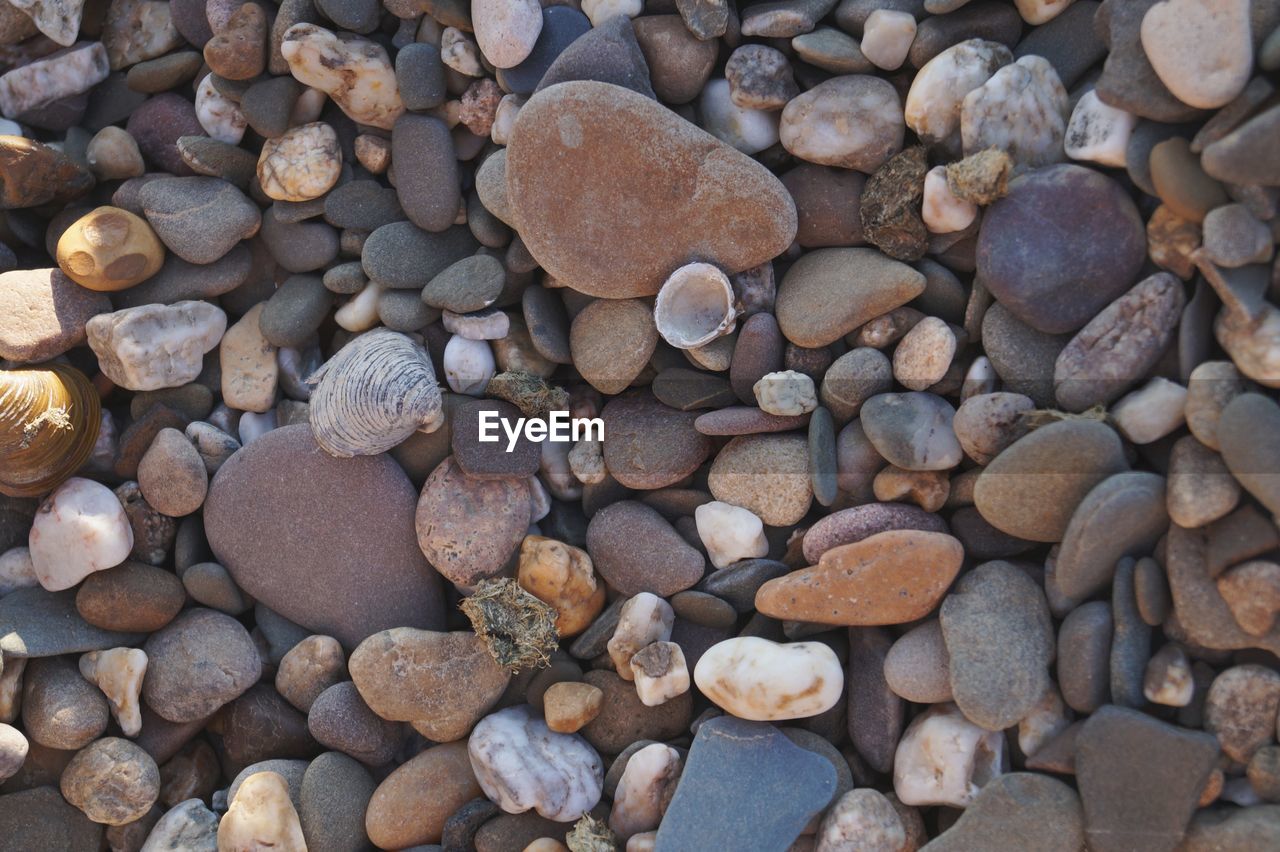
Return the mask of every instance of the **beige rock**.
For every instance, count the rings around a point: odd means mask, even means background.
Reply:
[[[856,849],[860,852],[899,852],[907,848],[907,834],[897,810],[885,795],[874,789],[862,788],[847,792],[835,802],[827,812],[818,828],[815,852],[837,852]]]
[[[911,502],[930,512],[936,512],[944,506],[950,493],[950,481],[948,471],[911,471],[889,465],[876,474],[872,484],[874,496],[881,502]]]
[[[898,382],[912,390],[922,391],[941,381],[946,375],[956,351],[957,343],[955,335],[945,321],[936,317],[925,317],[905,334],[895,349],[892,362],[894,375]]]
[[[1214,109],[1225,105],[1238,95],[1249,80],[1252,67],[1251,3],[1247,0],[1164,0],[1149,7],[1142,19],[1140,36],[1143,52],[1157,75],[1173,95],[1187,105],[1201,109]]]
[[[1155,377],[1142,387],[1127,394],[1112,405],[1110,413],[1120,433],[1131,442],[1141,445],[1153,443],[1176,430],[1184,423],[1187,388],[1163,377]]]
[[[141,176],[145,171],[145,164],[136,142],[124,129],[110,124],[98,132],[90,141],[86,151],[86,160],[93,174],[101,180],[119,180]]]
[[[1174,444],[1169,461],[1167,500],[1169,515],[1174,522],[1185,528],[1201,527],[1226,515],[1236,506],[1241,495],[1241,485],[1230,473],[1220,455],[1202,444],[1192,435],[1182,437]]]
[[[675,617],[673,609],[663,598],[649,592],[641,592],[625,602],[621,609],[618,623],[607,645],[608,653],[619,676],[625,680],[634,680],[630,662],[633,654],[654,642],[666,641],[670,639]]]
[[[1054,18],[1068,7],[1075,0],[1013,0],[1019,13],[1025,22],[1034,26],[1040,25]]]
[[[898,69],[906,58],[916,34],[917,28],[915,17],[912,13],[886,8],[877,8],[864,21],[860,48],[864,56],[880,69],[891,71]]]
[[[494,67],[506,69],[520,64],[531,52],[543,26],[542,9],[537,0],[474,0],[471,6],[471,18],[479,48]]]
[[[41,505],[33,522],[29,540],[30,556],[37,579],[46,590],[55,591],[71,588],[91,573],[107,569],[124,562],[133,548],[134,535],[123,507],[110,489],[95,481],[74,477],[61,484]]]
[[[278,379],[277,348],[268,341],[259,328],[259,320],[266,303],[258,303],[226,332],[220,345],[221,383],[223,402],[231,408],[258,413],[266,412],[274,406]]]
[[[645,647],[632,656],[630,663],[638,697],[645,706],[658,706],[687,692],[691,686],[690,673],[682,650],[678,644],[667,641],[658,641]]]
[[[384,174],[390,164],[391,154],[390,140],[383,137],[367,134],[360,134],[354,141],[354,152],[358,162],[373,174]]]
[[[139,696],[148,661],[147,655],[140,649],[122,647],[86,653],[79,660],[79,670],[86,679],[96,684],[107,697],[113,715],[126,737],[135,737],[140,733],[142,723]]]
[[[1195,685],[1190,661],[1182,647],[1172,642],[1165,645],[1152,656],[1146,665],[1143,683],[1143,693],[1147,700],[1159,705],[1173,707],[1184,707],[1190,703],[1195,693]]]
[[[812,494],[808,465],[808,448],[804,436],[790,434],[739,436],[730,441],[716,457],[708,477],[708,487],[717,500],[746,508],[770,526],[787,526],[799,522],[809,510]]]
[[[98,314],[110,311],[111,303],[106,295],[87,290],[71,280],[58,268],[15,270],[0,274],[0,357],[23,362],[40,362],[49,360],[86,341],[86,324]]]
[[[966,719],[953,704],[936,705],[912,721],[897,746],[893,773],[894,789],[899,799],[906,805],[946,805],[963,808],[969,805],[985,783],[1005,771],[1007,763],[1003,732],[984,730]]]
[[[971,202],[959,198],[953,194],[947,181],[945,166],[936,166],[927,173],[924,185],[921,217],[930,233],[939,234],[952,233],[963,230],[972,224],[977,215],[977,206]]]
[[[696,527],[700,538],[714,567],[723,568],[741,559],[765,557],[768,553],[769,547],[761,519],[749,510],[720,501],[712,501],[696,507],[694,514]]]
[[[980,39],[970,39],[945,49],[923,66],[913,80],[904,105],[905,123],[927,144],[947,142],[954,148],[959,148],[962,103],[969,92],[981,86],[1001,67],[1012,61],[1012,53],[1003,45]]]
[[[1025,756],[1032,756],[1065,729],[1070,722],[1066,714],[1066,707],[1060,690],[1051,682],[1041,699],[1018,724],[1018,739],[1019,747]]]
[[[834,706],[841,696],[844,683],[844,672],[834,652],[819,641],[780,644],[758,637],[738,637],[717,643],[705,652],[695,666],[694,679],[701,692],[723,709],[739,718],[761,721],[774,721],[819,715]]]
[[[301,712],[307,712],[318,696],[327,688],[347,679],[346,659],[341,645],[334,637],[314,635],[304,639],[288,651],[280,661],[274,682],[277,692]]]
[[[24,12],[29,16],[39,31],[55,42],[65,47],[74,44],[80,29],[84,0],[8,0],[9,5]]]
[[[336,183],[341,172],[342,154],[335,131],[328,123],[313,122],[289,129],[281,136],[264,141],[256,171],[263,191],[270,198],[281,201],[300,202],[318,198],[330,190]]]
[[[446,66],[465,76],[478,77],[483,75],[484,69],[480,62],[480,52],[476,43],[460,30],[454,27],[446,27],[442,34],[440,46],[442,60]]]
[[[1234,567],[1220,576],[1217,581],[1217,588],[1230,609],[1235,620],[1245,632],[1253,636],[1265,636],[1271,629],[1280,610],[1280,564],[1266,560],[1250,560]]]
[[[790,101],[781,113],[780,141],[785,149],[801,160],[871,173],[902,148],[904,132],[901,101],[893,86],[883,79],[865,75],[848,75],[826,80]]]
[[[965,95],[961,110],[961,131],[964,154],[976,154],[994,147],[1007,153],[1017,170],[1045,166],[1065,159],[1063,143],[1070,107],[1068,95],[1051,63],[1042,57],[1029,55],[999,69],[980,86]]]
[[[616,394],[626,389],[645,367],[656,346],[659,337],[650,308],[637,299],[601,299],[591,303],[574,318],[570,330],[570,347],[574,363],[584,378],[601,393]]]
[[[354,122],[389,130],[404,110],[392,64],[384,47],[372,41],[352,36],[340,39],[332,32],[310,23],[297,23],[286,31],[280,49],[292,75],[301,82],[328,94]]]
[[[242,782],[218,828],[218,852],[257,852],[268,849],[278,852],[306,852],[307,848],[298,814],[290,799],[289,789],[284,777],[275,772],[268,771],[252,774]]]
[[[785,416],[796,416],[812,412],[818,405],[813,380],[807,375],[794,370],[786,370],[766,374],[753,385],[753,393],[760,409],[770,414]]]
[[[63,771],[59,784],[64,798],[95,822],[108,825],[125,825],[145,815],[158,798],[160,785],[159,769],[151,756],[131,741],[115,737],[108,737],[96,741],[77,753]]]
[[[597,716],[603,703],[603,692],[597,686],[575,681],[564,681],[553,684],[546,692],[543,699],[545,720],[550,730],[560,733],[575,733]]]
[[[613,806],[609,816],[609,826],[619,840],[626,841],[638,833],[655,830],[658,826],[679,780],[682,767],[681,755],[676,749],[661,743],[653,743],[638,750],[628,758],[615,792]]]
[[[119,70],[144,61],[162,56],[185,42],[173,22],[169,3],[164,0],[113,0],[108,9],[101,33],[101,40],[106,49],[112,70]]]
[[[52,56],[27,63],[0,76],[0,113],[7,118],[16,118],[24,113],[58,100],[83,93],[105,79],[109,72],[107,55],[100,42],[89,42]]]
[[[169,305],[151,304],[98,315],[86,323],[88,342],[98,359],[100,368],[114,383],[130,390],[139,391],[181,386],[194,380],[201,372],[204,354],[219,344],[226,328],[226,316],[221,309],[202,301],[182,301]]]
[[[522,588],[556,609],[556,631],[562,638],[572,636],[585,630],[604,607],[606,593],[604,585],[596,576],[590,557],[585,551],[550,538],[529,535],[521,542],[517,580]]]

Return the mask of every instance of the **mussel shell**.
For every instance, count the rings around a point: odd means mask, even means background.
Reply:
[[[16,497],[38,496],[47,493],[78,470],[92,454],[101,424],[101,401],[92,383],[82,372],[68,365],[55,364],[35,369],[0,371],[0,493]]]

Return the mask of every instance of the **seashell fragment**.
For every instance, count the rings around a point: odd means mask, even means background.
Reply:
[[[101,404],[97,391],[85,375],[73,367],[57,364],[41,369],[0,371],[0,493],[15,497],[37,496],[48,492],[69,477],[87,461],[95,446],[101,423]]]
[[[406,335],[378,328],[355,338],[316,371],[308,381],[315,386],[310,403],[310,422],[318,444],[334,457],[347,458],[357,455],[374,455],[393,448],[419,429],[429,431],[439,425],[442,415],[442,399],[429,355]]]
[[[725,274],[715,266],[707,263],[691,263],[679,268],[668,277],[657,296],[654,309],[654,320],[660,334],[671,345],[680,349],[695,349],[733,331],[736,317],[734,290]]]

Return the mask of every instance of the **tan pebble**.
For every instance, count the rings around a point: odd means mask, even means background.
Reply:
[[[258,162],[257,175],[264,193],[272,199],[293,202],[307,201],[322,196],[334,186],[341,172],[342,156],[336,133],[331,126],[323,122],[314,122],[289,129],[283,136],[265,140]]]
[[[803,436],[791,434],[737,436],[723,448],[712,465],[708,478],[708,487],[717,500],[746,508],[770,526],[788,526],[799,522],[809,510],[812,494],[808,467],[809,463],[807,442]]]
[[[153,806],[159,796],[160,776],[156,763],[149,754],[132,742],[118,737],[108,737],[96,741],[76,754],[63,770],[59,784],[63,797],[94,822],[107,825],[123,825],[139,819]]]
[[[946,322],[938,317],[925,317],[904,335],[895,350],[893,358],[893,369],[895,377],[902,384],[912,390],[922,391],[942,380],[951,364],[957,345],[956,337]]]
[[[373,174],[384,174],[391,162],[391,145],[389,139],[371,134],[360,134],[354,141],[354,152],[358,162],[366,169]]]
[[[1201,527],[1224,516],[1234,509],[1241,495],[1241,486],[1230,473],[1220,455],[1202,444],[1193,436],[1187,435],[1175,442],[1170,456],[1167,495],[1168,512],[1175,523],[1187,528]]]
[[[106,650],[89,652],[79,658],[79,670],[86,679],[96,684],[103,692],[110,704],[112,713],[124,734],[129,737],[138,736],[142,723],[139,695],[148,660],[144,651],[134,648],[121,647]]]
[[[1220,576],[1217,581],[1217,587],[1236,621],[1245,632],[1255,636],[1263,636],[1269,633],[1280,610],[1280,564],[1264,560],[1251,560],[1236,566]]]
[[[1218,799],[1222,792],[1225,781],[1225,776],[1221,769],[1215,768],[1210,774],[1201,792],[1200,797],[1197,803],[1197,807],[1203,808],[1208,806]]]
[[[742,719],[761,721],[772,721],[801,718],[818,715],[833,707],[840,699],[844,683],[844,671],[833,651],[819,641],[782,644],[758,637],[736,637],[715,644],[702,655],[695,667],[694,678],[700,691],[724,710]]]
[[[136,142],[125,130],[117,126],[109,125],[98,132],[90,141],[86,151],[86,160],[91,171],[101,180],[122,180],[127,178],[141,176],[145,171],[145,164]]]
[[[346,661],[342,646],[334,637],[314,635],[306,638],[289,650],[280,661],[274,682],[277,692],[296,708],[304,713],[308,711],[315,700],[325,689],[348,678]]]
[[[259,328],[259,319],[266,303],[258,303],[223,334],[220,346],[220,360],[222,375],[221,389],[224,403],[231,408],[260,413],[268,411],[274,406],[278,379],[277,348],[268,342]]]
[[[575,733],[595,718],[599,714],[603,701],[603,692],[597,687],[582,682],[564,681],[553,684],[544,695],[544,714],[548,727],[553,731],[560,733]]]
[[[911,502],[930,512],[936,512],[944,506],[948,498],[950,490],[949,477],[947,471],[910,471],[890,465],[878,473],[873,482],[873,491],[877,500],[884,502]]]
[[[1165,204],[1156,207],[1147,223],[1148,255],[1154,264],[1173,273],[1183,280],[1188,280],[1195,274],[1196,268],[1191,255],[1202,243],[1202,230],[1198,223],[1181,217]]]
[[[669,640],[674,623],[675,615],[671,606],[662,598],[649,592],[641,592],[623,603],[615,630],[607,645],[608,654],[619,676],[628,681],[635,679],[629,662],[634,654],[651,643]]]
[[[369,840],[380,849],[404,849],[417,845],[440,843],[445,823],[452,814],[469,801],[484,794],[474,775],[468,755],[467,743],[463,741],[430,747],[407,761],[386,777],[373,793],[365,812],[364,827]]]
[[[596,576],[591,559],[585,551],[556,540],[540,536],[526,536],[521,545],[517,578],[522,588],[556,609],[556,630],[562,638],[576,635],[587,628],[604,607],[606,595],[605,587]]]
[[[159,271],[165,256],[164,247],[148,223],[137,215],[115,207],[102,206],[75,221],[59,239],[56,253],[59,266],[67,276],[86,288],[102,292],[112,292],[122,290],[144,281]]]
[[[268,771],[252,774],[242,782],[226,814],[219,823],[217,840],[218,852],[257,852],[266,848],[278,852],[306,852],[307,848],[298,815],[290,799],[289,789],[283,776],[275,772]]]

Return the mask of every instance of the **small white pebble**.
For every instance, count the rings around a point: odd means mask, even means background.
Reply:
[[[886,9],[876,9],[867,17],[864,26],[861,48],[863,55],[879,68],[890,71],[898,69],[906,58],[916,34],[917,27],[915,18],[911,13]]]
[[[1069,158],[1079,161],[1088,161],[1111,167],[1124,167],[1126,163],[1126,153],[1129,140],[1137,121],[1137,116],[1101,102],[1093,89],[1083,95],[1077,103],[1070,117],[1064,141],[1065,152]]]
[[[1112,406],[1111,415],[1122,435],[1136,444],[1149,444],[1171,433],[1185,422],[1185,408],[1187,388],[1162,377],[1152,378],[1145,386],[1126,395]]]
[[[931,233],[940,234],[951,233],[963,230],[969,226],[977,216],[978,209],[975,204],[956,197],[951,191],[947,182],[945,166],[936,166],[926,174],[923,191],[922,218],[926,227]]]
[[[783,416],[797,416],[816,410],[817,400],[813,381],[808,375],[791,370],[768,373],[756,382],[753,388],[754,395],[760,408],[767,413]]]
[[[767,555],[769,547],[760,518],[747,509],[719,501],[712,501],[695,508],[696,529],[715,568],[723,568],[742,559],[763,557]]]

